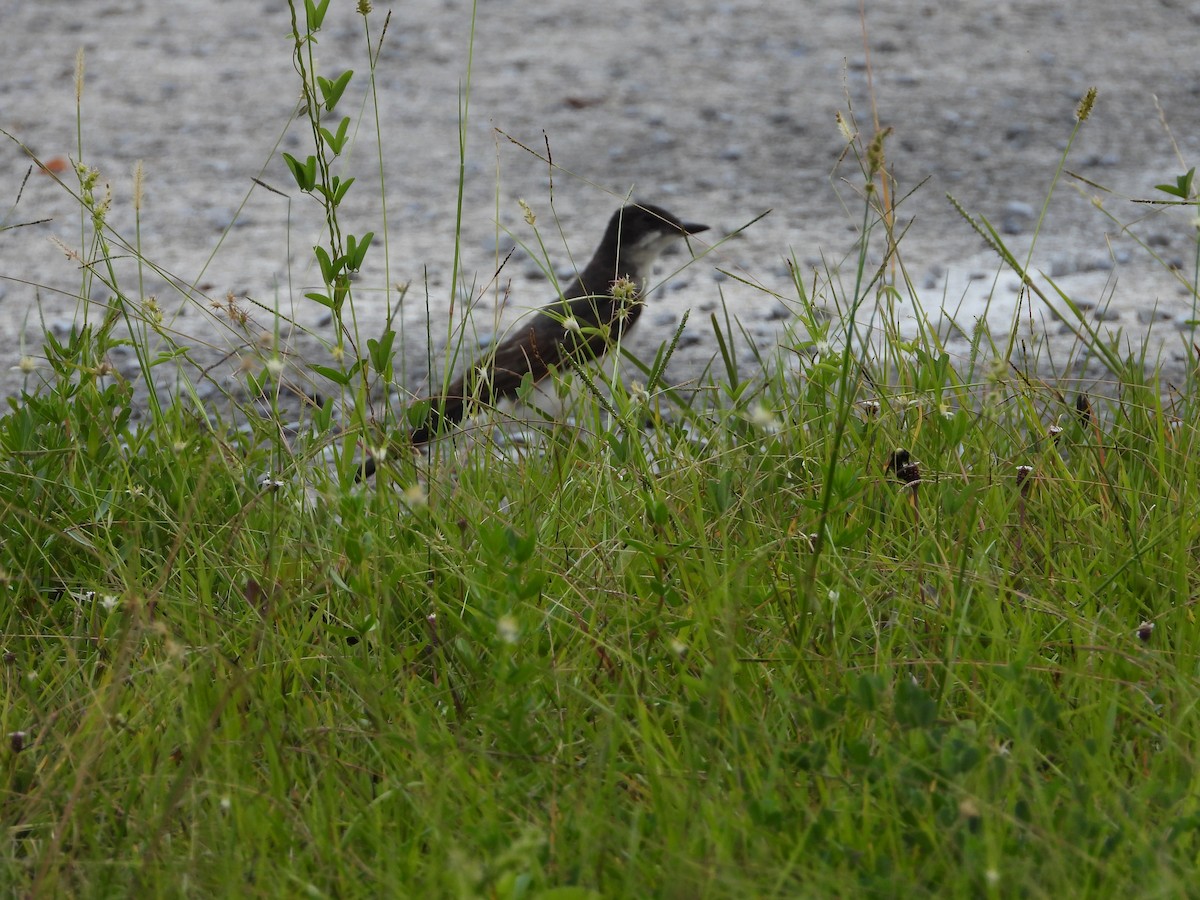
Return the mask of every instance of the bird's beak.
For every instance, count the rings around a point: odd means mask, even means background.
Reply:
[[[708,230],[710,226],[704,224],[692,223],[682,223],[681,227],[685,235],[693,235]]]

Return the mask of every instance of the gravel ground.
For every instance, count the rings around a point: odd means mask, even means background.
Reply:
[[[1023,256],[1074,122],[1075,105],[1091,85],[1100,91],[1094,113],[1076,139],[1031,261],[1089,309],[1096,325],[1134,346],[1146,336],[1174,379],[1182,366],[1192,301],[1181,281],[1137,243],[1188,272],[1195,248],[1194,213],[1136,204],[1195,162],[1200,137],[1195,115],[1200,85],[1195,45],[1200,5],[1168,0],[866,2],[865,26],[858,3],[835,0],[695,0],[689,3],[487,0],[478,5],[465,155],[460,169],[458,129],[469,56],[470,4],[414,0],[393,7],[376,70],[388,241],[375,244],[356,290],[361,335],[375,335],[400,295],[388,285],[411,285],[398,316],[408,387],[423,389],[428,333],[440,355],[450,306],[459,179],[465,175],[460,272],[477,299],[472,342],[551,298],[539,265],[519,248],[493,278],[515,242],[534,243],[517,201],[529,202],[557,271],[584,264],[608,217],[627,193],[715,227],[711,235],[735,230],[768,209],[772,213],[677,274],[678,255],[661,268],[666,280],[635,334],[635,350],[650,356],[689,308],[693,312],[669,377],[681,382],[695,375],[715,352],[707,317],[724,302],[755,341],[769,346],[796,311],[785,259],[836,271],[849,290],[862,178],[852,160],[838,164],[846,145],[834,115],[848,110],[869,136],[873,97],[901,194],[902,258],[930,316],[945,308],[968,331],[986,313],[990,328],[1007,334],[1018,286],[947,202],[946,193],[997,225]],[[112,225],[133,238],[132,171],[140,159],[146,172],[140,243],[155,272],[118,260],[117,273],[130,296],[155,296],[193,343],[218,384],[235,378],[238,336],[207,308],[230,293],[269,331],[274,308],[326,341],[333,336],[322,310],[302,298],[316,281],[310,249],[323,233],[316,204],[297,193],[278,152],[310,153],[306,122],[294,118],[299,87],[290,56],[288,8],[282,0],[0,1],[0,126],[44,160],[78,157],[74,84],[75,51],[86,51],[81,155],[113,189]],[[14,141],[0,142],[3,224],[0,234],[0,330],[7,353],[0,392],[18,388],[17,358],[40,351],[42,327],[65,332],[76,318],[82,274],[63,249],[80,250],[79,209],[51,177],[36,172],[23,183],[31,161]],[[349,0],[334,0],[316,51],[321,72],[356,71],[338,112],[353,116],[357,130],[342,172],[359,177],[341,211],[347,230],[385,232],[363,25]],[[1079,348],[1038,302],[1032,322],[1048,369],[1063,372]],[[293,335],[287,345],[298,357],[328,363],[321,339]],[[377,42],[388,7],[378,3],[368,22]],[[291,196],[256,187],[254,177]]]

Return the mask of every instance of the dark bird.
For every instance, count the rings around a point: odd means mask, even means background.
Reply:
[[[642,296],[654,263],[662,252],[677,240],[706,230],[709,226],[685,222],[658,206],[630,204],[614,213],[596,252],[576,280],[562,290],[560,298],[538,310],[454,382],[443,395],[431,398],[428,418],[411,432],[412,444],[423,444],[464,419],[469,405],[476,401],[490,405],[515,396],[527,373],[537,382],[552,369],[596,359],[636,323],[643,309]],[[368,457],[364,462],[360,477],[369,477],[375,470],[375,459]]]

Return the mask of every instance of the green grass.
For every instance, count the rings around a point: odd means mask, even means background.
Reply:
[[[354,412],[340,433],[328,404],[284,443],[277,418],[252,416],[241,431],[219,427],[193,392],[132,417],[139,399],[102,364],[115,342],[133,341],[150,384],[165,367],[148,346],[163,324],[111,282],[112,303],[61,344],[47,336],[45,380],[0,417],[0,557],[3,670],[0,882],[11,896],[649,897],[848,896],[1183,896],[1194,892],[1200,841],[1200,633],[1195,620],[1200,488],[1194,382],[1164,402],[1160,385],[1082,326],[1080,346],[1110,362],[1112,398],[1081,414],[1076,392],[986,362],[996,345],[980,331],[966,359],[949,357],[924,318],[919,339],[903,341],[886,316],[889,298],[920,304],[898,261],[886,280],[864,270],[867,246],[889,228],[888,192],[867,191],[859,256],[796,286],[797,331],[753,373],[737,368],[730,322],[710,321],[720,350],[709,389],[684,405],[648,365],[647,397],[614,384],[610,402],[584,389],[564,419],[546,423],[537,445],[502,454],[463,438],[443,441],[429,457],[393,452],[373,488],[353,484],[357,438],[379,444],[365,398],[390,375],[392,335],[326,372]],[[332,201],[324,299],[353,348],[351,261]],[[81,188],[82,227],[94,261],[110,255],[103,216]],[[882,137],[861,152],[864,185],[883,185]],[[885,311],[870,342],[849,322],[876,299]],[[281,388],[267,348],[249,380],[270,395]],[[888,466],[897,447],[910,451],[916,469]],[[381,429],[401,434],[404,413],[394,410]],[[336,153],[313,169],[327,187]],[[984,223],[1005,264],[1024,271]],[[843,310],[831,323],[816,315],[821,304]],[[608,365],[585,380],[609,381]]]

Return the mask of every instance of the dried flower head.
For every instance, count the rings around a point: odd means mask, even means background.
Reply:
[[[847,117],[839,110],[835,114],[835,120],[840,133],[847,144],[854,142],[856,134]]]
[[[750,411],[750,419],[753,424],[759,428],[773,433],[779,430],[779,421],[774,411],[764,405],[760,402],[756,402],[752,407]]]
[[[497,621],[497,635],[503,643],[511,645],[516,644],[520,635],[520,629],[519,624],[516,618],[510,614],[506,614],[499,617]]]
[[[637,284],[628,278],[622,277],[613,282],[611,293],[616,303],[618,318],[624,318],[628,316],[633,308],[641,302],[640,292]]]
[[[77,51],[75,62],[75,71],[74,78],[76,101],[77,105],[81,100],[84,86],[85,62],[85,55],[82,45]]]
[[[1080,101],[1075,112],[1075,118],[1080,122],[1086,121],[1093,109],[1097,96],[1097,88],[1093,86],[1088,90]]]
[[[867,151],[868,176],[872,178],[885,168],[886,160],[884,145],[885,139],[891,135],[893,129],[889,126],[878,131],[868,146]]]

